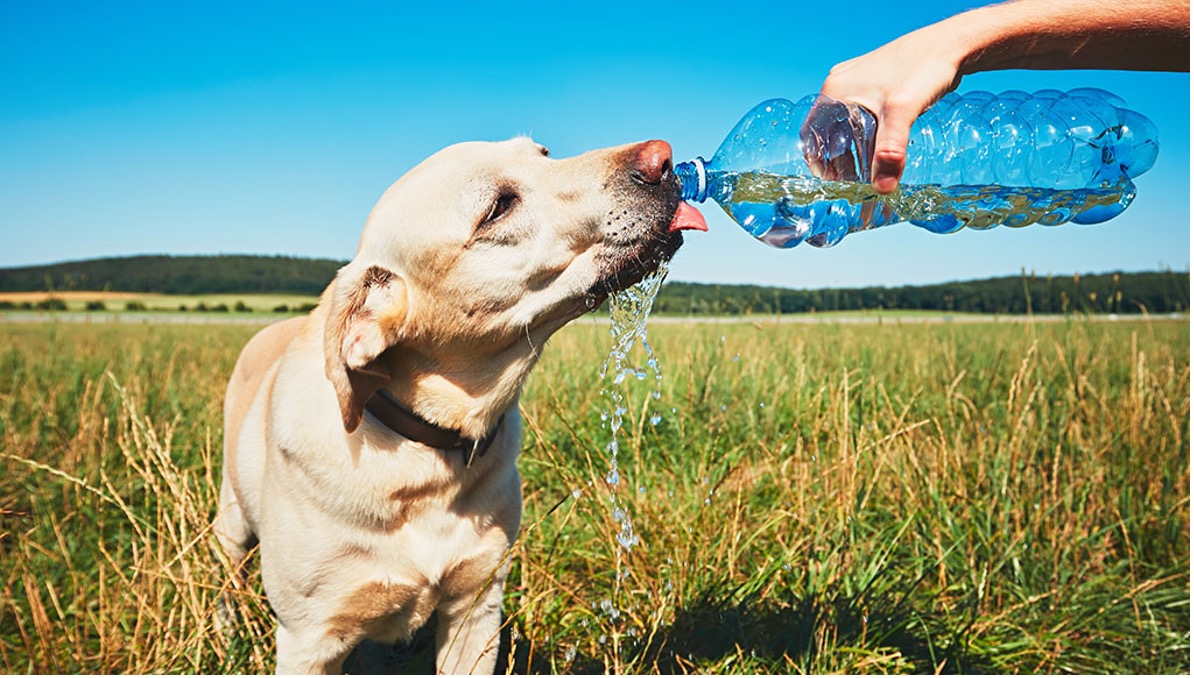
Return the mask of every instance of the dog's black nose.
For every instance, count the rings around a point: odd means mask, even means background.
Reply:
[[[632,170],[632,174],[635,179],[645,184],[658,185],[672,169],[672,148],[666,141],[658,140],[652,140],[642,143],[636,150]]]

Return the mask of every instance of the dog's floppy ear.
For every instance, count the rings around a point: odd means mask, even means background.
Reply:
[[[334,283],[331,298],[332,304],[325,328],[325,372],[336,390],[345,430],[350,433],[356,430],[362,420],[365,404],[376,391],[390,381],[393,375],[379,357],[399,340],[406,319],[407,307],[406,284],[400,276],[380,266],[373,265],[358,273],[351,264],[340,271]]]

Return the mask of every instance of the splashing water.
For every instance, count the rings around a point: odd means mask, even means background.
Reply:
[[[618,466],[619,438],[625,415],[628,411],[622,386],[628,376],[642,382],[652,373],[656,382],[652,397],[658,401],[661,397],[661,384],[663,377],[658,359],[647,338],[646,325],[654,299],[658,294],[668,270],[666,261],[658,269],[627,289],[610,296],[610,331],[613,343],[609,354],[599,369],[600,379],[611,378],[611,386],[602,388],[602,395],[608,399],[609,409],[602,411],[602,420],[609,423],[611,437],[606,449],[610,456],[610,467],[605,478],[610,490],[611,514],[621,529],[616,539],[623,549],[628,551],[639,543],[639,537],[635,534],[629,513],[620,505],[617,494],[621,480]],[[638,366],[631,357],[635,345],[641,343],[647,357],[646,367]],[[654,426],[663,419],[656,411],[649,419]]]
[[[652,305],[669,270],[665,261],[656,271],[646,276],[637,284],[610,296],[610,333],[613,340],[609,354],[599,369],[599,377],[610,382],[600,390],[607,404],[600,417],[608,424],[611,435],[605,449],[609,456],[609,468],[605,476],[611,515],[619,530],[615,538],[619,546],[616,553],[614,593],[612,598],[601,601],[601,612],[613,623],[624,617],[617,606],[622,583],[631,571],[622,564],[632,549],[641,543],[634,529],[630,512],[618,497],[622,479],[618,464],[619,440],[625,416],[628,411],[625,392],[628,377],[632,377],[629,383],[641,382],[652,376],[655,382],[651,397],[657,401],[661,398],[662,374],[659,361],[647,338],[646,326]],[[637,365],[631,355],[638,343],[643,347],[646,357],[646,366]],[[659,424],[663,415],[654,410],[649,419],[652,426]],[[626,634],[634,637],[633,628]],[[615,643],[619,636],[614,633]]]

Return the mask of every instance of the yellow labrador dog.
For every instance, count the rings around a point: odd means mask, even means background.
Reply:
[[[519,390],[550,335],[612,293],[633,283],[679,248],[683,228],[705,228],[699,213],[679,199],[668,144],[657,140],[555,160],[528,138],[498,143],[467,143],[446,148],[415,167],[386,191],[368,218],[354,259],[340,270],[311,315],[267,326],[245,346],[230,381],[225,400],[225,454],[217,531],[223,548],[238,563],[259,542],[264,589],[277,616],[277,670],[281,673],[338,672],[349,651],[365,638],[388,644],[408,637],[437,612],[437,670],[448,673],[493,672],[497,655],[502,589],[521,516],[520,478],[515,464],[520,444]]]

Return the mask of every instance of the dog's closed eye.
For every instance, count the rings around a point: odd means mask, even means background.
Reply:
[[[500,192],[491,205],[487,213],[478,225],[478,229],[483,228],[499,220],[511,211],[518,201],[517,194],[509,190],[504,190]]]

